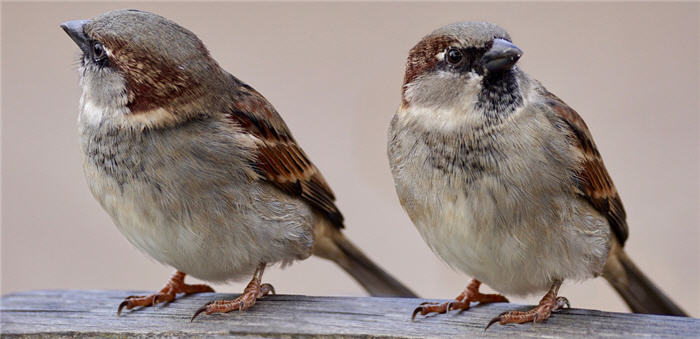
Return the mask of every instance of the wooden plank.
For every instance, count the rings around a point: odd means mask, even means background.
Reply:
[[[124,312],[120,318],[116,313],[117,306],[126,296],[145,292],[56,290],[52,291],[32,291],[5,295],[0,300],[1,329],[3,337],[22,337],[131,336],[221,337],[226,336],[269,337],[394,337],[409,338],[422,337],[615,337],[656,338],[669,337],[688,338],[700,336],[700,319],[620,313],[611,313],[592,310],[568,309],[557,313],[545,323],[501,326],[497,324],[485,332],[484,327],[490,319],[502,312],[513,309],[526,310],[528,306],[501,303],[474,307],[461,313],[454,311],[449,314],[417,318],[415,322],[410,321],[411,312],[423,299],[351,297],[324,297],[289,295],[267,296],[248,311],[206,316],[202,315],[193,322],[189,322],[193,312],[205,303],[215,299],[231,298],[235,295],[206,293],[181,298],[167,305]]]

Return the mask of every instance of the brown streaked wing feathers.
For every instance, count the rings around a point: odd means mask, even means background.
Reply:
[[[583,153],[584,157],[577,180],[577,189],[582,196],[593,205],[595,209],[606,217],[614,234],[622,246],[628,237],[628,226],[626,222],[626,213],[618,193],[605,167],[601,156],[596,147],[591,134],[582,118],[570,107],[552,93],[545,91],[544,95],[548,99],[547,103],[552,109],[565,123],[571,130],[572,136],[577,146]]]
[[[239,93],[233,105],[234,109],[230,114],[231,119],[237,123],[247,132],[259,140],[257,162],[253,166],[261,176],[288,194],[299,196],[304,199],[328,217],[338,227],[343,228],[343,217],[334,202],[335,196],[318,169],[311,163],[304,152],[295,141],[283,120],[269,102],[259,93],[247,85],[241,85],[238,89]]]

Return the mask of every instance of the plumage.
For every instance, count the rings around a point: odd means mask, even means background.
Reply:
[[[524,295],[548,291],[538,306],[527,312],[507,312],[491,320],[502,324],[545,321],[553,312],[569,303],[565,298],[556,296],[563,281],[588,279],[602,275],[611,283],[635,312],[684,315],[682,311],[641,273],[621,249],[628,237],[625,210],[586,124],[576,112],[516,65],[522,53],[503,29],[490,23],[466,22],[445,26],[424,37],[409,53],[400,106],[390,125],[388,154],[399,200],[426,242],[436,254],[451,266],[470,275],[474,280],[454,303],[420,305],[413,314],[444,313],[453,308],[467,309],[470,301],[487,302],[504,301],[503,296],[484,296],[477,291],[482,282],[504,294]]]
[[[543,97],[547,99],[547,103],[560,119],[564,121],[572,137],[572,143],[583,154],[576,183],[578,193],[591,203],[599,213],[605,216],[620,245],[624,245],[629,233],[626,221],[626,213],[618,193],[605,167],[601,156],[583,119],[570,107],[552,93],[544,91]]]
[[[412,292],[373,262],[342,234],[343,218],[335,203],[334,195],[324,178],[295,140],[275,108],[257,91],[221,68],[195,34],[162,16],[136,10],[116,10],[91,19],[64,23],[62,27],[82,50],[79,131],[84,158],[83,167],[92,194],[112,218],[117,227],[133,245],[158,261],[177,270],[166,286],[154,295],[127,297],[117,311],[173,300],[178,293],[198,293],[212,290],[207,286],[194,286],[183,283],[186,274],[208,281],[228,281],[253,276],[243,295],[233,300],[216,301],[201,308],[195,314],[242,310],[253,306],[256,300],[275,290],[260,280],[267,265],[286,265],[314,254],[336,262],[374,296],[415,296]]]
[[[277,112],[258,92],[248,86],[240,86],[238,94],[238,98],[233,104],[234,109],[229,113],[230,119],[239,125],[242,131],[254,139],[257,146],[257,155],[254,167],[264,178],[278,187],[285,192],[303,198],[326,215],[337,227],[343,228],[343,216],[335,205],[335,196],[318,169],[310,161],[304,151],[300,148]]]

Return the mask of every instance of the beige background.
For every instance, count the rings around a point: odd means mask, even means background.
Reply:
[[[460,20],[488,20],[506,27],[524,53],[520,65],[581,113],[590,127],[628,211],[631,234],[627,248],[639,266],[692,315],[700,316],[699,149],[699,4],[671,4],[477,4],[408,4],[210,3],[103,4],[81,3],[51,4],[2,3],[2,293],[34,289],[159,289],[173,271],[147,258],[124,239],[88,192],[81,171],[76,129],[79,92],[76,65],[79,50],[58,26],[63,21],[92,17],[110,9],[130,7],[153,11],[172,19],[197,33],[223,67],[261,91],[278,109],[305,150],[323,172],[339,198],[337,203],[347,218],[347,234],[381,264],[424,297],[453,298],[464,286],[469,278],[445,265],[430,252],[404,213],[395,196],[385,151],[387,125],[398,104],[406,52],[425,34],[442,25]],[[282,293],[330,295],[363,295],[362,290],[333,264],[313,258],[284,269],[269,269],[265,277]],[[570,282],[562,290],[575,306],[617,311],[627,309],[601,278],[579,284]],[[243,284],[216,285],[219,291],[240,292]],[[539,296],[524,301],[535,302]]]

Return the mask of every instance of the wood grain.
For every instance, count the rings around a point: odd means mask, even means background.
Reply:
[[[411,311],[424,299],[351,297],[328,297],[280,295],[266,297],[249,310],[201,317],[190,323],[190,317],[197,308],[214,299],[231,298],[236,295],[208,293],[181,298],[167,305],[126,312],[119,318],[116,314],[117,305],[128,295],[144,294],[148,292],[55,290],[23,292],[5,295],[0,300],[1,331],[3,337],[40,337],[63,338],[80,336],[139,337],[214,337],[230,336],[263,337],[342,337],[355,338],[378,337],[418,338],[433,337],[617,337],[650,338],[673,337],[688,338],[700,336],[700,319],[649,315],[603,312],[594,310],[568,309],[554,315],[547,322],[535,325],[495,325],[484,333],[484,327],[489,320],[503,311],[515,308],[525,310],[528,306],[509,304],[495,304],[475,307],[462,313],[454,312],[444,315],[417,318],[415,322],[410,321]]]

